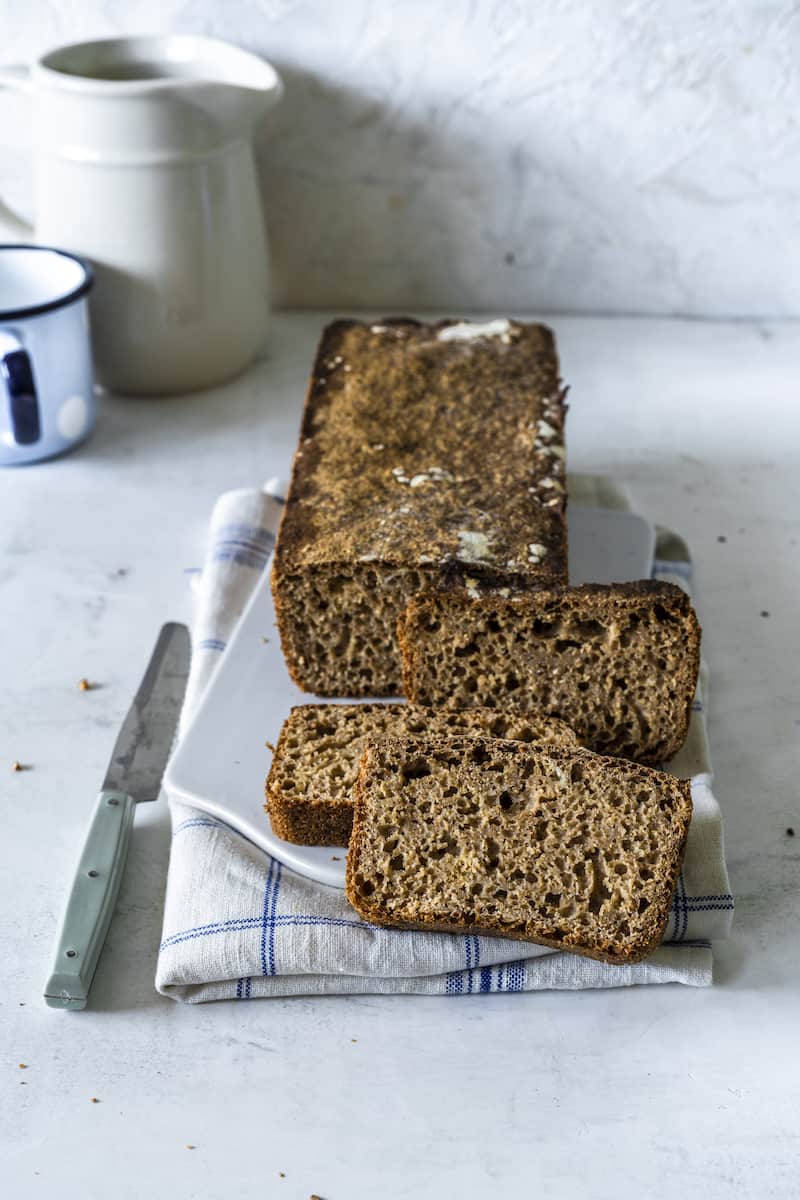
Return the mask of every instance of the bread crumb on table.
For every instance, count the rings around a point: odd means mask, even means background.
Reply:
[[[188,1150],[193,1150],[197,1147],[193,1144],[186,1144],[185,1148]]]
[[[91,1097],[90,1103],[95,1104],[101,1103],[100,1102],[99,1098],[95,1097]]]
[[[22,763],[17,760],[13,760],[11,767],[12,771],[19,772],[25,770],[26,768]]]
[[[91,682],[86,678],[84,677],[79,680],[78,685],[79,690],[84,691],[88,691],[93,690],[97,685]]]
[[[23,1070],[28,1068],[28,1064],[21,1062],[18,1065],[20,1070],[21,1069]]]

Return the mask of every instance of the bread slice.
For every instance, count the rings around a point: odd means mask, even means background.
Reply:
[[[470,599],[454,593],[412,599],[400,624],[405,694],[414,703],[442,706],[493,705],[535,709],[563,718],[575,730],[581,743],[597,752],[627,757],[650,765],[660,765],[676,753],[686,738],[699,667],[700,628],[687,594],[672,584],[650,581],[541,590],[518,597]]]
[[[484,738],[458,739],[389,739],[366,746],[356,787],[354,824],[347,864],[347,898],[364,921],[401,928],[494,934],[521,939],[618,964],[640,962],[662,939],[692,812],[690,784],[650,768],[588,752]]]
[[[485,587],[524,588],[567,581],[564,452],[564,397],[553,335],[545,326],[502,320],[481,324],[447,321],[430,324],[399,318],[373,323],[339,320],[325,328],[312,372],[289,491],[274,555],[272,586],[283,653],[291,676],[302,689],[324,696],[355,697],[398,696],[402,688],[396,623],[408,600],[419,591],[451,586],[477,594]]]
[[[579,746],[575,733],[563,722],[536,714],[504,713],[497,709],[435,710],[402,704],[320,704],[294,707],[283,726],[266,784],[266,808],[275,834],[286,841],[302,844],[347,846],[351,834],[353,805],[352,790],[357,778],[359,763],[366,742],[387,736],[481,734],[526,742],[539,741],[550,744],[572,747]]]

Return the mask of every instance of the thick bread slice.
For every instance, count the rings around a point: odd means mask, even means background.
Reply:
[[[502,320],[481,324],[448,320],[426,325],[404,317],[372,323],[338,320],[325,328],[313,368],[290,485],[275,550],[271,587],[287,670],[300,687],[321,696],[359,697],[398,696],[401,688],[400,655],[396,637],[396,621],[414,594],[454,586],[477,594],[485,587],[526,588],[567,581],[564,439],[565,406],[553,333],[541,325]]]
[[[690,784],[658,771],[585,751],[526,745],[498,739],[396,739],[367,745],[355,790],[354,824],[347,864],[347,898],[361,917],[369,922],[405,928],[495,934],[529,941],[618,964],[638,962],[652,952],[663,936],[692,813]]]
[[[284,840],[299,844],[347,846],[351,832],[353,807],[352,792],[365,742],[386,736],[480,734],[528,742],[537,741],[571,747],[579,746],[575,733],[562,721],[535,714],[504,713],[497,709],[477,708],[441,711],[402,704],[325,704],[296,706],[282,728],[267,781],[265,806],[275,833]]]
[[[598,752],[622,756],[656,766],[674,755],[686,739],[698,674],[701,630],[687,594],[672,584],[647,580],[635,583],[544,589],[508,599],[487,597],[471,600],[454,592],[412,599],[399,626],[406,696],[417,704],[465,706],[471,704],[537,709],[568,721],[582,744]]]

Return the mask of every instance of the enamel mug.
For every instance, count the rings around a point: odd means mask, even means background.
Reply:
[[[269,319],[267,246],[252,146],[254,123],[283,91],[277,72],[261,58],[215,39],[191,36],[121,37],[66,46],[45,54],[32,67],[0,67],[0,84],[30,93],[34,119],[34,223],[31,229],[0,204],[0,237],[58,245],[90,260],[97,280],[91,304],[95,365],[99,382],[120,393],[161,393],[186,391],[222,383],[252,362],[264,345]]]
[[[88,437],[95,425],[95,407],[87,298],[94,282],[90,267],[78,257],[58,250],[32,245],[0,245],[0,466],[23,464],[61,454]]]

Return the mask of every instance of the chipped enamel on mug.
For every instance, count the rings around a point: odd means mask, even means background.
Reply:
[[[55,249],[30,245],[0,245],[0,466],[20,465],[56,456],[69,450],[89,436],[95,425],[95,404],[89,324],[88,297],[94,279],[89,265],[76,256]]]

